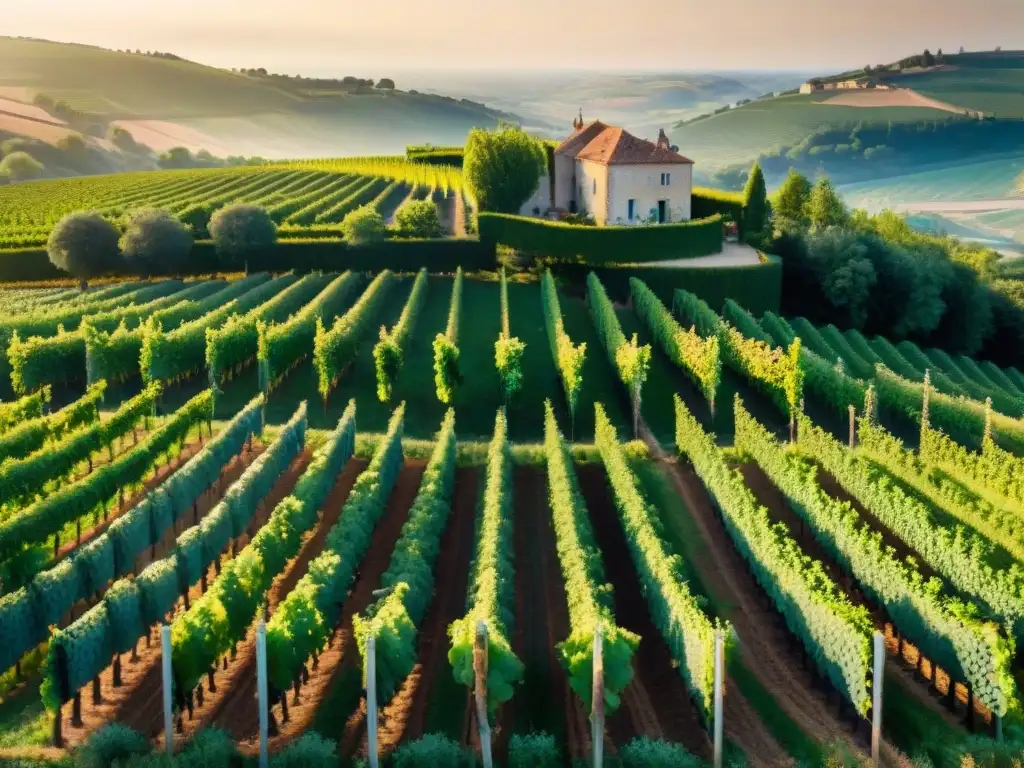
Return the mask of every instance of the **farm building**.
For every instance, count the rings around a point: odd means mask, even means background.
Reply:
[[[662,129],[655,143],[635,136],[623,129],[596,121],[585,124],[581,114],[573,123],[574,130],[554,152],[553,209],[589,213],[599,225],[678,222],[690,219],[693,161],[679,154]],[[542,179],[541,189],[547,188]]]

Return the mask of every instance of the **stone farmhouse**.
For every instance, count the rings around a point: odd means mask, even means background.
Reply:
[[[678,149],[670,144],[662,129],[656,142],[638,138],[621,128],[594,121],[585,124],[581,114],[573,123],[574,130],[554,151],[553,178],[542,177],[538,193],[522,207],[524,216],[549,211],[555,213],[585,213],[591,215],[598,225],[622,225],[676,222],[690,220],[693,161],[679,154]]]

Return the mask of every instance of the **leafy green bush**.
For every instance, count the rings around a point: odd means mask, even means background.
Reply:
[[[126,228],[119,241],[119,246],[131,271],[143,275],[173,273],[185,268],[194,240],[191,229],[166,211],[151,209],[134,211],[129,217]]]
[[[441,765],[447,768],[475,768],[477,762],[475,754],[470,750],[464,748],[454,741],[440,734],[428,734],[416,741],[401,746],[392,757],[392,768],[434,768]]]
[[[620,749],[619,755],[623,768],[700,768],[703,764],[700,760],[686,750],[683,746],[658,739],[652,739],[645,737],[637,737]]]
[[[553,736],[544,732],[525,735],[515,734],[510,738],[509,745],[508,768],[557,768],[563,764],[561,752]]]
[[[128,727],[118,723],[112,723],[90,735],[78,754],[78,762],[81,768],[109,768],[115,761],[127,759],[139,755],[144,755],[150,752],[151,746],[144,736]]]
[[[54,266],[84,281],[114,266],[117,260],[118,230],[97,212],[76,212],[63,217],[53,228],[49,236],[47,251],[50,260]]]
[[[371,243],[383,239],[385,234],[385,224],[379,212],[373,206],[365,205],[347,214],[341,224],[341,231],[346,241],[355,244]]]
[[[439,401],[446,404],[451,404],[462,378],[459,364],[460,352],[459,345],[463,279],[463,273],[461,267],[456,272],[452,290],[448,320],[445,332],[437,334],[433,342],[434,360],[433,364],[436,393]]]
[[[317,733],[310,732],[304,735],[281,752],[271,758],[270,763],[271,768],[334,768],[338,765],[337,750],[337,744]]]
[[[377,385],[377,397],[384,404],[390,401],[395,383],[404,361],[403,347],[408,341],[415,326],[417,318],[425,300],[428,287],[427,270],[423,267],[418,273],[399,320],[388,332],[383,326],[380,331],[380,340],[375,346],[373,352]]]
[[[442,237],[443,232],[436,204],[431,200],[408,200],[399,207],[395,214],[395,227],[403,237],[430,238]]]

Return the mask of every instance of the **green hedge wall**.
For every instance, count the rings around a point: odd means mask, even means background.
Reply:
[[[580,226],[528,217],[483,212],[478,215],[478,230],[482,241],[491,247],[501,244],[527,253],[584,263],[594,266],[619,263],[632,263],[704,256],[720,252],[722,248],[723,230],[720,217],[654,226]]]
[[[495,252],[474,238],[440,240],[388,240],[354,247],[338,240],[282,240],[271,250],[250,253],[247,264],[249,271],[281,272],[291,270],[299,272],[356,270],[377,272],[387,268],[397,272],[415,272],[425,266],[430,273],[453,272],[461,265],[466,272],[496,269]],[[71,277],[50,264],[45,248],[0,251],[0,282],[47,280]],[[200,241],[194,245],[189,261],[182,274],[206,274],[242,269],[243,263],[224,259],[218,254],[212,242]]]
[[[630,300],[629,278],[635,277],[641,280],[668,306],[672,307],[675,290],[681,288],[695,294],[720,313],[726,298],[730,298],[758,317],[766,311],[778,312],[781,303],[782,263],[777,256],[765,255],[761,264],[744,266],[704,267],[607,267],[594,269],[612,300],[625,303]],[[582,284],[590,268],[582,265],[559,265],[552,268],[553,272],[571,282]]]
[[[691,194],[691,216],[695,219],[710,217],[716,215],[729,216],[741,229],[743,224],[744,199],[742,194],[710,188],[694,187]]]

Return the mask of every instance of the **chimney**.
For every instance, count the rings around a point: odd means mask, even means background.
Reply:
[[[663,129],[659,129],[659,133],[656,145],[660,149],[666,150],[670,150],[671,148],[669,140]]]

